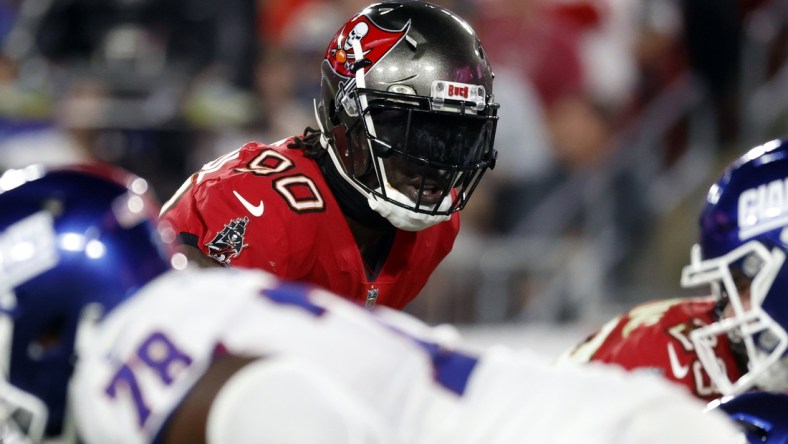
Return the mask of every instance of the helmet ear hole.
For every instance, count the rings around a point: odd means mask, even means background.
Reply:
[[[356,167],[357,161],[355,158],[359,156],[351,145],[351,137],[348,133],[347,127],[343,124],[339,124],[331,129],[331,136],[339,159],[343,164],[346,170],[352,174],[356,173],[357,168]]]
[[[338,153],[342,154],[348,151],[348,139],[345,126],[338,123],[331,130],[331,136]]]
[[[326,112],[327,110],[329,120],[333,126],[339,125],[341,121],[339,116],[340,112],[336,107],[336,102],[333,100],[331,100],[327,107]]]
[[[49,351],[59,347],[64,338],[67,319],[63,316],[58,316],[48,322],[41,332],[28,346],[28,353],[32,359],[39,359]]]
[[[344,123],[332,128],[331,132],[335,149],[339,158],[344,165],[347,172],[358,178],[365,176],[371,169],[371,160],[370,152],[364,132],[360,125],[355,125],[349,129]]]

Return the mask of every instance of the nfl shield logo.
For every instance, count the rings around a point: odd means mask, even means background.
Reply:
[[[369,289],[367,293],[367,297],[365,303],[365,308],[369,309],[375,306],[378,297],[379,291],[379,289],[373,287]]]

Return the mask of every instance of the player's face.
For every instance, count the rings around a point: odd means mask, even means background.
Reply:
[[[397,154],[393,154],[383,159],[383,165],[389,185],[421,206],[429,207],[440,203],[444,196],[444,192],[449,186],[452,180],[451,175],[448,171],[443,171],[421,164],[413,159],[409,159]],[[373,189],[381,186],[370,163],[372,161],[366,139],[361,131],[353,131],[349,141],[351,149],[347,150],[348,154],[345,159],[346,165],[351,166],[356,176],[362,176],[366,185]],[[426,157],[427,147],[412,142],[411,146],[412,154]],[[390,135],[393,130],[392,125],[385,125],[391,122],[378,122],[379,133]]]
[[[440,203],[445,198],[452,183],[459,183],[460,169],[474,165],[481,161],[488,151],[493,122],[473,117],[464,117],[458,114],[439,114],[400,109],[390,109],[372,108],[369,115],[375,131],[373,145],[379,147],[389,184],[414,202],[427,207]]]
[[[431,206],[438,204],[444,198],[445,191],[450,184],[451,178],[448,172],[416,164],[399,156],[392,156],[384,161],[390,185],[414,202],[418,202],[420,205]]]
[[[737,292],[741,301],[744,310],[749,310],[751,305],[750,300],[750,288],[752,279],[747,276],[738,268],[731,268],[731,275],[735,284]],[[734,316],[733,308],[729,302],[725,307],[722,314],[723,318],[729,318]]]

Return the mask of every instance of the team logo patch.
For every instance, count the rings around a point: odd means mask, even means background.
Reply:
[[[206,245],[210,257],[211,257],[225,265],[230,265],[232,259],[237,258],[243,249],[248,245],[244,243],[244,238],[246,227],[249,221],[249,217],[245,217],[235,219],[224,225],[223,229],[209,242]]]
[[[355,17],[339,30],[332,40],[326,54],[326,59],[331,65],[334,71],[343,76],[351,78],[354,74],[352,67],[358,61],[357,56],[353,50],[354,41],[361,41],[362,54],[359,60],[363,58],[371,63],[364,68],[369,70],[404,38],[410,26],[410,21],[400,30],[387,30],[380,27],[365,16],[360,15]]]

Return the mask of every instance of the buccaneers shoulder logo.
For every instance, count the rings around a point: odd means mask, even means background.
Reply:
[[[237,258],[242,249],[248,245],[244,243],[244,237],[247,223],[249,222],[249,218],[245,216],[244,217],[235,219],[224,225],[223,229],[209,242],[205,245],[208,249],[209,256],[226,266],[229,266],[232,259]]]
[[[358,15],[352,19],[339,30],[332,40],[326,54],[326,59],[331,65],[334,71],[343,76],[351,78],[354,74],[352,68],[353,64],[359,60],[366,59],[371,63],[364,68],[370,69],[404,38],[410,26],[410,21],[400,30],[387,30],[380,27],[367,17],[363,15]],[[353,45],[357,41],[361,42],[362,54],[354,54]]]

